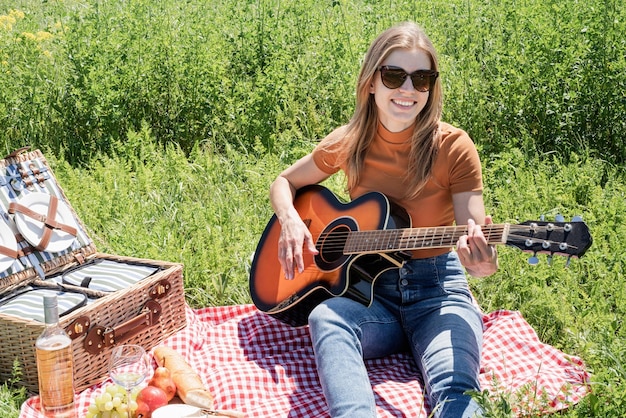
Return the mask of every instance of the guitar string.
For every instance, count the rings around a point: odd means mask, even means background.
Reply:
[[[451,236],[460,236],[467,233],[467,229],[463,227],[456,227],[453,226],[449,227],[419,228],[394,229],[386,230],[352,230],[337,232],[330,232],[324,235],[341,237],[353,234],[366,236],[367,235],[400,235],[405,236],[408,231],[415,230],[419,232],[414,235],[410,235],[411,239],[415,238],[426,237],[445,238]],[[525,232],[532,229],[536,229],[536,227],[526,226],[509,226],[509,234],[517,232]],[[495,231],[499,234],[506,230],[506,226],[500,227],[494,227],[486,229],[483,225],[483,231],[489,238]],[[558,232],[561,230],[565,231],[565,228],[561,227],[557,228],[549,232]],[[452,233],[445,234],[446,230],[452,228]],[[425,231],[425,233],[420,236],[419,231]],[[443,233],[436,233],[439,231],[443,231]]]
[[[379,244],[384,241],[384,236],[388,235],[394,238],[394,242],[404,243],[404,246],[411,242],[416,243],[420,241],[423,243],[429,243],[439,240],[442,246],[449,246],[442,244],[446,238],[451,240],[449,245],[453,245],[459,237],[468,231],[462,227],[437,227],[425,229],[428,233],[405,236],[412,228],[392,230],[377,230],[330,232],[326,234],[320,233],[319,242],[323,242],[323,247],[329,250],[340,250],[344,248],[349,236],[353,234],[362,236],[354,240],[356,244]],[[515,232],[525,232],[537,228],[530,226],[517,226],[509,226],[509,237],[518,239],[522,241],[528,239],[534,239],[544,242],[549,242],[554,243],[559,241],[550,240],[537,237],[521,236],[516,235]],[[506,230],[506,226],[489,227],[485,232],[488,240],[496,233],[500,236]],[[446,228],[453,228],[452,233],[447,234],[436,234],[437,231],[445,231]],[[550,232],[559,232],[565,228],[558,227]],[[376,239],[377,234],[383,236],[383,239]],[[421,230],[423,228],[413,228]]]
[[[439,248],[451,246],[455,246],[456,242],[450,242],[446,244],[442,243],[439,245],[431,245],[413,246],[409,244],[405,244],[397,248],[389,249],[389,251],[410,250],[415,250],[427,248]],[[352,253],[350,251],[346,251],[345,240],[331,244],[326,243],[321,247],[328,252]],[[520,236],[513,234],[509,234],[509,241],[523,242],[527,240],[528,236]],[[559,244],[562,242],[551,240],[538,238],[534,238],[537,243],[549,243],[551,246],[555,244]],[[575,250],[579,248],[578,246],[567,244],[567,248],[551,252],[565,252],[566,249]],[[372,251],[383,252],[387,250],[386,248],[375,247],[368,248]],[[546,249],[536,250],[539,252],[544,252],[549,250],[549,248],[544,248]],[[367,252],[361,248],[361,251],[354,251],[357,252]]]

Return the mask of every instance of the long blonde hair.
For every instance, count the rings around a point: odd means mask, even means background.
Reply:
[[[358,184],[366,151],[376,134],[379,119],[374,97],[369,90],[378,68],[391,52],[397,49],[419,49],[425,52],[430,58],[432,70],[439,71],[436,50],[425,32],[417,25],[411,22],[405,22],[384,31],[371,44],[366,54],[357,82],[356,103],[354,114],[346,127],[345,134],[337,138],[329,144],[344,157],[339,159],[338,164],[346,161],[346,172],[348,180],[347,189],[351,190]],[[433,164],[437,154],[440,136],[439,125],[442,109],[442,88],[439,76],[430,91],[427,103],[416,119],[415,129],[411,141],[411,148],[408,167],[405,179],[408,185],[405,198],[412,198],[418,195],[430,176]]]

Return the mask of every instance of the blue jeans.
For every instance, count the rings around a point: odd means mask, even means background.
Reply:
[[[475,401],[464,392],[471,390],[480,391],[478,379],[482,344],[482,321],[480,313],[473,303],[464,271],[454,251],[440,256],[424,259],[409,260],[399,269],[392,269],[381,274],[374,284],[375,299],[370,307],[344,297],[334,297],[317,306],[308,317],[320,382],[332,417],[376,418],[375,399],[363,359],[377,358],[401,351],[410,351],[421,373],[428,403],[436,416],[455,418],[481,416],[481,410]]]

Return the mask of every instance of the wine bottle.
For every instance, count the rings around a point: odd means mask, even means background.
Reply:
[[[76,413],[74,402],[74,375],[73,354],[71,340],[63,328],[59,326],[58,304],[56,295],[44,296],[44,307],[45,329],[36,341],[36,352],[41,410],[44,417],[76,418]]]

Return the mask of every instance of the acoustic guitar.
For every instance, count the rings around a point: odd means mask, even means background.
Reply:
[[[389,269],[398,269],[410,256],[410,250],[453,247],[460,236],[467,233],[467,226],[411,228],[410,215],[401,207],[393,203],[383,193],[371,192],[344,204],[328,189],[318,184],[299,189],[294,200],[294,206],[312,234],[319,255],[304,254],[305,269],[301,272],[296,271],[293,279],[287,280],[278,261],[278,244],[280,225],[275,215],[269,220],[256,249],[251,268],[249,283],[251,298],[258,309],[292,326],[305,326],[309,314],[314,307],[330,297],[342,296],[351,298],[369,306],[373,299],[373,288],[376,278]],[[489,244],[505,244],[533,254],[532,260],[540,253],[573,257],[581,257],[593,242],[585,222],[579,221],[566,222],[527,221],[521,224],[494,224],[480,226]]]

